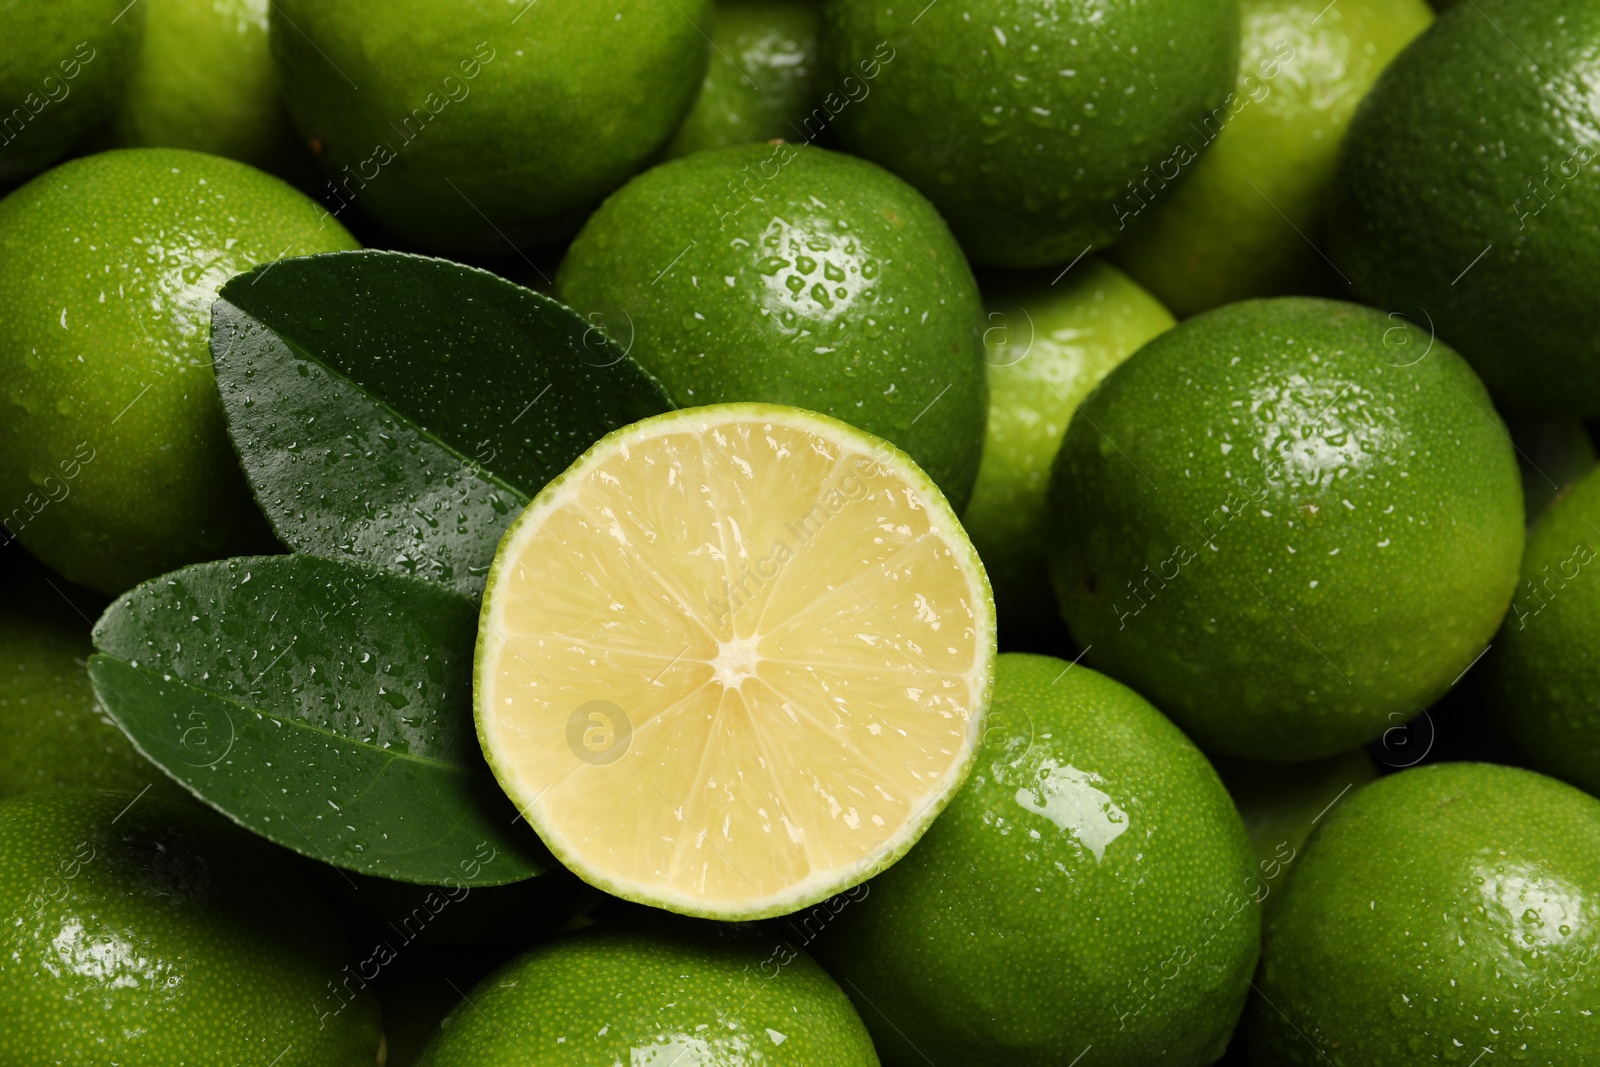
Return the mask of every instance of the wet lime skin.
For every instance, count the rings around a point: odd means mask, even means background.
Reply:
[[[922,4],[875,0],[826,0],[823,7],[822,86],[860,85],[833,124],[846,148],[884,165],[922,190],[939,208],[975,263],[1016,268],[1067,262],[1088,248],[1110,245],[1126,231],[1121,220],[1150,167],[1152,196],[1183,180],[1189,164],[1174,157],[1177,146],[1195,136],[1191,127],[1223,103],[1235,79],[1240,23],[1234,0],[1109,0],[1095,4],[1041,4],[1028,0]]]
[[[77,159],[46,173],[0,201],[0,517],[29,550],[71,580],[111,595],[172,569],[247,547],[263,526],[227,437],[209,350],[211,305],[219,288],[234,275],[277,258],[358,247],[346,230],[291,187],[244,164],[199,153],[169,149],[125,149]]]
[[[1522,497],[1516,460],[1503,425],[1471,368],[1443,343],[1373,309],[1307,297],[1242,302],[1202,314],[1153,340],[1109,375],[1074,417],[1052,474],[1052,578],[1064,616],[1091,663],[1139,689],[1209,751],[1242,758],[1293,761],[1329,756],[1367,742],[1435,701],[1485,648],[1510,601],[1523,539]]]
[[[116,106],[123,82],[135,62],[145,13],[137,4],[130,8],[125,0],[8,0],[0,9],[0,95],[0,192],[50,166],[109,120]]]
[[[1340,157],[1329,226],[1330,252],[1360,300],[1429,318],[1437,332],[1472,362],[1507,416],[1538,418],[1600,415],[1600,303],[1594,299],[1593,279],[1600,274],[1600,125],[1591,94],[1600,73],[1600,6],[1563,0],[1478,0],[1453,6],[1385,71],[1355,116]]]
[[[1253,1062],[1289,1067],[1384,1067],[1428,1063],[1513,1062],[1538,1067],[1577,1067],[1591,1063],[1600,1043],[1600,1017],[1593,1010],[1600,983],[1600,896],[1600,801],[1553,779],[1520,769],[1488,764],[1446,763],[1410,769],[1367,786],[1336,808],[1314,834],[1281,902],[1269,919],[1258,989],[1246,1025]]]
[[[318,154],[329,183],[324,198],[341,214],[353,205],[405,239],[437,253],[516,257],[518,250],[569,235],[598,203],[663,149],[694,102],[708,65],[711,0],[552,0],[513,5],[497,0],[467,0],[442,6],[432,0],[276,0],[272,9],[271,46],[287,104],[300,137]]]
[[[67,1063],[233,1064],[274,1063],[279,1067],[371,1067],[380,1041],[376,998],[357,978],[346,987],[344,938],[332,914],[281,855],[209,812],[132,793],[50,789],[0,801],[0,910],[8,917],[0,932],[0,1061],[15,1067]]]
[[[1203,1065],[1220,1056],[1243,1007],[1258,950],[1260,907],[1271,887],[1257,872],[1240,818],[1210,763],[1169,721],[1131,690],[1094,671],[1050,657],[1009,653],[998,657],[995,696],[981,750],[969,780],[923,839],[896,866],[832,905],[790,917],[789,926],[815,938],[818,957],[855,1000],[887,1064],[957,1063],[1068,1066],[1092,1044],[1094,1062],[1109,1065]]]
[[[1561,495],[1532,526],[1512,607],[1486,661],[1486,703],[1504,734],[1533,767],[1600,794],[1600,577],[1600,472],[1591,472]]]
[[[536,947],[487,978],[449,1015],[418,1061],[418,1067],[581,1067],[613,1063],[731,1067],[764,1064],[804,1067],[875,1067],[879,1062],[862,1022],[835,983],[779,930],[657,917],[615,920]]]
[[[822,412],[895,443],[923,468],[959,512],[977,475],[987,412],[981,297],[962,252],[931,205],[914,189],[867,161],[809,146],[756,144],[701,153],[662,165],[633,180],[604,204],[575,239],[556,279],[560,298],[607,332],[661,382],[679,406],[751,401],[792,405]]]
[[[715,7],[714,51],[699,96],[665,153],[669,159],[703,150],[777,138],[798,141],[812,141],[826,123],[827,111],[818,109],[813,117],[817,70],[818,7],[814,0],[721,0]]]

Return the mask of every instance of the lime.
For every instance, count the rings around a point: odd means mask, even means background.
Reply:
[[[1063,262],[1119,239],[1139,206],[1184,180],[1204,145],[1196,131],[1209,116],[1228,113],[1238,54],[1239,10],[1234,0],[1108,0],[1095,4],[1039,4],[1031,0],[982,0],[958,4],[908,4],[882,0],[824,0],[821,50],[824,86],[862,87],[840,107],[831,124],[846,147],[904,177],[932,200],[976,263],[1025,268]]]
[[[1091,1063],[1209,1065],[1221,1054],[1243,1007],[1258,948],[1260,914],[1254,899],[1264,893],[1238,816],[1211,764],[1172,724],[1136,694],[1099,673],[1049,657],[1006,653],[998,658],[994,706],[974,773],[938,822],[900,864],[831,906],[789,919],[790,928],[820,931],[816,952],[857,1004],[887,1064],[992,1063],[1066,1066],[1093,1047]]]
[[[49,586],[30,588],[11,600],[12,586],[0,608],[0,798],[34,789],[77,786],[140,791],[149,786],[170,797],[180,793],[157,768],[144,759],[100,708],[86,670],[86,659],[93,651],[90,637],[91,623],[79,615],[79,608]]]
[[[580,932],[525,953],[483,981],[442,1023],[440,1031],[418,1061],[419,1067],[502,1067],[621,1064],[655,1067],[752,1064],[807,1067],[876,1067],[878,1060],[864,1026],[839,988],[803,953],[757,929],[658,919],[619,922]]]
[[[779,138],[810,141],[817,136],[825,125],[827,113],[815,100],[818,14],[816,0],[718,0],[714,18],[713,54],[698,98],[667,150],[669,158],[707,149]]]
[[[814,148],[777,144],[739,146],[673,161],[636,178],[603,205],[575,240],[556,280],[561,299],[611,333],[684,406],[723,402],[759,401],[799,406],[828,414],[896,443],[924,469],[959,511],[966,501],[979,464],[987,399],[982,359],[982,311],[976,284],[957,244],[930,204],[903,182],[863,160]]]
[[[1592,888],[1600,883],[1600,802],[1564,784],[1524,770],[1489,764],[1445,763],[1411,769],[1368,785],[1326,817],[1268,924],[1258,993],[1247,1024],[1252,1062],[1294,1067],[1335,1064],[1493,1063],[1504,1060],[1556,1067],[1587,1065],[1600,1044],[1600,1017],[1591,1010],[1600,982],[1590,964],[1600,952],[1600,905]]]
[[[993,586],[1000,623],[1010,632],[1035,632],[1047,628],[1056,616],[1056,602],[1045,581],[1047,532],[1046,493],[1050,470],[1071,416],[1080,401],[1108,372],[1145,342],[1173,325],[1173,318],[1155,299],[1121,272],[1097,260],[1088,260],[1063,277],[1050,275],[998,277],[985,287],[988,323],[985,338],[990,402],[986,436],[978,476],[962,520],[983,560]]]
[[[551,241],[573,231],[602,198],[659,153],[690,109],[707,68],[711,0],[541,0],[518,3],[478,0],[441,6],[434,0],[277,0],[272,6],[272,49],[290,113],[301,136],[319,157],[328,180],[324,201],[340,216],[353,204],[408,241],[445,252],[510,255],[524,245]]]
[[[50,790],[0,801],[0,910],[7,915],[0,937],[0,1062],[16,1065],[75,1063],[274,1063],[276,1067],[371,1067],[380,1045],[377,1002],[363,980],[345,966],[342,934],[330,912],[283,856],[206,811],[133,794],[84,790]]]
[[[230,157],[280,174],[305,151],[298,144],[281,101],[269,50],[268,16],[271,0],[140,0],[146,17],[142,45],[117,115],[118,141],[125,146],[185,148]]]
[[[1301,760],[1331,755],[1371,740],[1437,699],[1485,648],[1510,601],[1522,545],[1523,511],[1516,460],[1504,427],[1471,369],[1450,348],[1375,310],[1306,297],[1236,303],[1195,317],[1149,343],[1107,377],[1070,423],[1051,483],[1052,576],[1064,616],[1091,663],[1141,690],[1208,750],[1248,759]]]
[[[1310,833],[1337,805],[1378,776],[1376,765],[1366,749],[1355,749],[1340,755],[1303,764],[1280,764],[1213,758],[1213,763],[1240,812],[1262,879],[1271,884],[1275,901],[1284,884],[1282,877],[1296,862]]]
[[[890,864],[917,840],[967,774],[988,704],[994,649],[993,601],[976,554],[936,487],[894,447],[824,416],[774,405],[724,405],[659,415],[611,433],[546,487],[507,531],[488,576],[477,650],[475,704],[480,741],[501,785],[556,856],[588,883],[627,899],[711,918],[751,918],[788,913],[855,885]]]
[[[0,123],[0,191],[50,166],[111,118],[125,79],[136,58],[144,11],[126,0],[0,0],[0,40],[7,42],[0,54]]]
[[[251,267],[283,257],[356,247],[349,235],[294,189],[241,163],[187,151],[135,148],[72,161],[41,176],[0,202],[0,520],[37,556],[70,579],[111,595],[189,562],[218,557],[262,526],[226,435],[208,349],[211,304],[222,283]]]
[[[1593,469],[1597,458],[1593,443],[1583,424],[1577,420],[1561,420],[1552,422],[1532,421],[1512,422],[1510,426],[1513,442],[1517,449],[1523,484],[1526,517],[1531,524],[1558,495]]]
[[[1243,27],[1238,82],[1226,110],[1201,128],[1199,140],[1217,142],[1194,164],[1192,177],[1163,201],[1141,212],[1127,240],[1118,245],[1112,258],[1182,317],[1249,297],[1332,291],[1339,282],[1320,250],[1338,150],[1355,109],[1392,57],[1433,22],[1433,12],[1423,0],[1343,0],[1330,6],[1326,0],[1242,0]]]
[[[1566,780],[1592,793],[1600,793],[1600,583],[1592,580],[1600,564],[1600,471],[1592,471],[1553,503],[1530,529],[1521,575],[1511,609],[1487,659],[1486,701],[1502,732],[1535,768]]]
[[[1559,0],[1477,0],[1451,8],[1386,70],[1352,123],[1338,169],[1330,223],[1330,252],[1360,299],[1426,319],[1475,366],[1502,409],[1521,418],[1600,415],[1600,302],[1594,301],[1592,281],[1600,269],[1600,122],[1590,88],[1600,77],[1600,5]]]

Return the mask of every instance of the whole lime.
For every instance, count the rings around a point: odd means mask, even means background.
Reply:
[[[269,49],[268,16],[271,0],[140,0],[145,13],[144,37],[117,115],[117,139],[123,146],[184,148],[229,157],[282,175],[305,154],[294,134],[280,96]]]
[[[122,0],[56,0],[46,3],[29,0],[0,0],[0,40],[7,42],[0,52],[0,135],[0,191],[47,168],[110,119],[137,51],[144,12]]]
[[[669,158],[707,149],[779,138],[810,141],[825,127],[827,114],[815,101],[819,10],[815,0],[719,0],[715,7],[714,52],[697,100],[666,151]]]
[[[1302,764],[1263,763],[1214,757],[1212,761],[1239,810],[1263,879],[1273,884],[1274,899],[1278,899],[1284,882],[1278,878],[1293,866],[1313,829],[1340,803],[1377,776],[1377,768],[1369,752],[1359,748],[1337,756]]]
[[[209,352],[210,307],[218,289],[234,275],[277,258],[357,247],[340,225],[287,185],[243,164],[194,152],[132,148],[75,160],[45,174],[0,201],[0,519],[32,552],[69,579],[110,594],[190,562],[217,557],[261,525],[225,430]]]
[[[0,908],[7,916],[0,940],[0,1061],[15,1065],[118,1062],[178,1064],[275,1062],[278,1067],[371,1067],[380,1043],[376,999],[345,965],[343,936],[328,909],[281,854],[201,809],[125,793],[53,789],[0,801]]]
[[[320,159],[329,181],[324,199],[338,215],[354,204],[396,233],[433,251],[510,255],[524,245],[550,241],[574,231],[590,210],[662,149],[692,106],[706,69],[712,0],[549,0],[511,5],[501,0],[467,0],[442,7],[433,0],[280,0],[272,5],[272,50],[295,127]]]
[[[1530,524],[1568,487],[1589,473],[1596,466],[1597,457],[1593,442],[1581,421],[1569,419],[1553,421],[1515,421],[1510,424],[1512,439],[1517,450],[1522,477],[1526,516]]]
[[[817,937],[817,955],[857,1002],[887,1064],[944,1062],[1067,1066],[1092,1046],[1095,1063],[1209,1065],[1221,1054],[1242,1009],[1259,948],[1259,899],[1267,889],[1256,875],[1240,818],[1210,763],[1171,723],[1133,691],[1088,669],[1046,656],[1002,654],[985,742],[969,780],[920,843],[890,870],[837,901],[789,919],[789,927]]]
[[[1487,659],[1486,702],[1500,729],[1533,767],[1566,780],[1592,793],[1600,793],[1600,576],[1600,471],[1592,471],[1553,503],[1530,529],[1518,587],[1509,613]]]
[[[754,928],[665,919],[632,919],[595,926],[528,951],[485,980],[449,1016],[417,1062],[420,1067],[504,1067],[609,1064],[793,1064],[808,1067],[876,1067],[878,1060],[866,1031],[846,997],[809,957],[791,947],[781,934],[767,935]]]
[[[1502,1059],[1551,1067],[1581,1067],[1600,1046],[1600,1017],[1593,1012],[1600,976],[1590,965],[1600,951],[1600,802],[1559,782],[1528,771],[1490,764],[1442,763],[1408,770],[1363,788],[1329,815],[1317,832],[1268,925],[1258,992],[1247,1023],[1252,1062],[1292,1067],[1335,1064],[1493,1063]]]
[[[0,604],[0,797],[42,788],[93,787],[139,792],[149,786],[166,795],[178,793],[162,772],[143,758],[100,708],[84,664],[93,650],[90,638],[91,624],[77,615],[77,609],[51,591],[44,595],[33,591]]]
[[[1332,291],[1339,281],[1320,251],[1339,147],[1358,104],[1393,57],[1432,22],[1434,14],[1423,0],[1344,0],[1330,7],[1325,0],[1242,0],[1243,27],[1238,80],[1222,121],[1207,122],[1190,144],[1216,143],[1193,166],[1193,177],[1160,203],[1141,213],[1127,240],[1117,245],[1112,258],[1182,317],[1249,297]]]
[[[1477,0],[1447,10],[1382,76],[1352,122],[1339,163],[1330,223],[1330,252],[1361,300],[1430,318],[1434,328],[1473,364],[1504,411],[1524,418],[1600,415],[1600,303],[1593,299],[1592,280],[1600,271],[1600,119],[1589,87],[1600,80],[1600,6],[1563,0]]]
[[[1091,663],[1141,690],[1209,751],[1251,759],[1302,760],[1331,755],[1371,740],[1438,698],[1485,647],[1510,602],[1522,545],[1522,501],[1516,459],[1503,426],[1472,370],[1448,347],[1373,309],[1307,297],[1242,302],[1202,314],[1150,342],[1105,379],[1070,423],[1050,484],[1052,578],[1064,616]]]
[[[988,326],[984,334],[990,400],[986,436],[976,483],[962,520],[989,573],[1001,626],[1012,632],[1042,630],[1054,620],[1057,608],[1045,578],[1047,537],[1046,494],[1050,470],[1070,419],[1079,402],[1108,372],[1145,342],[1174,325],[1173,316],[1135,282],[1099,260],[1088,260],[1064,277],[1015,275],[995,277],[985,288]]]
[[[959,512],[970,492],[978,468],[988,399],[982,356],[982,312],[978,289],[960,249],[931,205],[912,188],[869,162],[822,149],[780,143],[737,146],[671,161],[636,178],[605,202],[575,239],[556,279],[560,298],[618,339],[682,407],[749,400],[791,405],[826,413],[895,443],[923,468]]]
[[[831,123],[846,147],[909,180],[936,204],[975,263],[1024,268],[1063,262],[1119,239],[1139,205],[1187,177],[1198,150],[1196,130],[1207,117],[1226,110],[1238,60],[1239,12],[1234,0],[1108,0],[1095,4],[1039,4],[1031,0],[987,0],[957,4],[908,4],[885,0],[824,0],[821,50],[824,86],[863,86]]]

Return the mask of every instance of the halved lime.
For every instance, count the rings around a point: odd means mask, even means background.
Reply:
[[[820,901],[888,867],[917,840],[968,774],[989,701],[995,654],[994,601],[979,559],[944,497],[908,457],[887,443],[823,415],[788,407],[740,404],[687,409],[642,421],[606,436],[541,493],[506,533],[488,579],[479,636],[475,701],[480,741],[499,781],[555,855],[586,881],[622,897],[684,913],[726,919],[776,916]]]

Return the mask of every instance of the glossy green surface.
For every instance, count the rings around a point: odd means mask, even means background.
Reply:
[[[1192,141],[1215,144],[1193,166],[1193,177],[1162,202],[1140,212],[1128,238],[1117,246],[1112,258],[1182,317],[1246,298],[1295,293],[1334,292],[1339,280],[1324,258],[1324,227],[1339,147],[1358,104],[1393,57],[1433,21],[1433,11],[1421,0],[1344,0],[1329,6],[1325,0],[1244,0],[1238,81],[1221,117],[1205,123]]]
[[[1316,299],[1283,298],[1231,305],[1193,318],[1147,345],[1108,376],[1070,425],[1051,478],[1052,578],[1064,616],[1091,663],[1138,688],[1207,749],[1247,759],[1302,760],[1331,755],[1371,740],[1437,699],[1486,646],[1509,603],[1522,546],[1522,499],[1514,450],[1478,379],[1449,348],[1372,309]]]
[[[269,50],[268,15],[272,0],[141,0],[145,24],[137,62],[120,99],[116,122],[118,143],[126,146],[184,148],[229,157],[284,175],[305,149],[298,145],[280,96]]]
[[[1513,604],[1487,661],[1486,701],[1500,728],[1534,767],[1600,794],[1600,574],[1600,473],[1595,471],[1568,489],[1531,527]]]
[[[962,252],[931,205],[913,189],[869,162],[817,148],[761,144],[717,150],[670,162],[641,175],[604,204],[574,241],[556,279],[562,299],[603,328],[660,380],[679,406],[751,401],[791,405],[826,413],[892,442],[911,455],[960,512],[976,476],[987,408],[980,297]]]
[[[1600,5],[1562,0],[1476,0],[1453,7],[1389,68],[1353,121],[1339,166],[1330,226],[1330,251],[1360,299],[1430,319],[1438,334],[1473,363],[1504,412],[1532,418],[1600,415],[1600,302],[1594,301],[1592,281],[1600,272],[1600,125],[1591,90],[1600,75]]]
[[[919,188],[937,205],[975,263],[1025,268],[1069,261],[1089,247],[1104,247],[1123,237],[1127,215],[1185,177],[1202,145],[1194,127],[1225,104],[1238,66],[1239,20],[1235,0],[1107,0],[1094,4],[1041,4],[1031,0],[988,0],[924,5],[883,0],[824,0],[821,85],[842,86],[848,76],[871,89],[840,111],[832,124],[846,147],[887,167]]]
[[[0,1058],[7,1065],[145,1063],[171,1066],[275,1062],[276,1067],[371,1067],[380,1041],[376,998],[348,973],[345,940],[327,906],[280,855],[206,811],[127,793],[57,789],[0,801],[0,909],[8,916],[0,934]]]
[[[715,6],[712,57],[697,100],[666,151],[668,159],[707,149],[778,138],[796,142],[814,140],[829,115],[816,98],[818,16],[817,0],[721,0]]]
[[[1449,763],[1411,769],[1367,786],[1330,814],[1316,834],[1280,905],[1269,920],[1259,986],[1248,1024],[1252,1062],[1293,1067],[1498,1062],[1544,1067],[1581,1067],[1600,1049],[1600,1017],[1593,1011],[1600,975],[1591,965],[1600,949],[1600,802],[1561,783],[1520,769],[1485,764]]]
[[[12,599],[13,585],[0,603],[0,797],[42,788],[93,787],[137,792],[149,785],[166,792],[166,777],[133,749],[123,734],[99,708],[85,666],[91,652],[90,623],[47,587]],[[8,572],[7,583],[18,579]]]
[[[984,336],[990,400],[985,442],[978,477],[962,521],[982,557],[994,591],[1001,626],[1014,630],[1034,630],[1052,624],[1058,609],[1045,577],[1047,536],[1046,493],[1051,466],[1076,405],[1113,368],[1146,341],[1174,325],[1173,317],[1148,293],[1116,269],[1097,260],[1086,260],[1057,282],[1053,273],[994,277],[984,285],[987,325]]]
[[[124,0],[0,0],[0,92],[0,179],[0,191],[47,168],[110,119],[125,80],[136,59],[144,14],[137,5],[130,9]]]
[[[1272,764],[1212,757],[1212,761],[1239,810],[1260,870],[1287,871],[1301,855],[1307,837],[1336,806],[1378,776],[1375,761],[1362,747],[1327,759],[1297,764]],[[1283,881],[1274,879],[1274,893],[1282,890]]]
[[[1050,657],[1002,654],[987,732],[972,775],[937,822],[905,858],[863,888],[788,922],[815,938],[818,956],[854,998],[887,1064],[952,1063],[1067,1066],[1092,1046],[1092,1063],[1209,1065],[1221,1054],[1244,1003],[1258,948],[1260,914],[1256,903],[1269,889],[1256,873],[1240,819],[1210,763],[1174,726],[1138,695],[1100,674]]]
[[[502,0],[464,0],[442,7],[434,0],[277,0],[272,11],[272,49],[289,109],[301,138],[318,154],[328,180],[323,200],[338,214],[357,206],[396,234],[429,250],[510,257],[523,246],[551,241],[573,231],[602,198],[658,154],[690,110],[707,67],[712,0],[548,0],[513,5]]]
[[[1582,422],[1574,419],[1552,422],[1511,422],[1510,427],[1513,442],[1517,449],[1523,485],[1526,517],[1530,523],[1537,519],[1560,493],[1594,469],[1597,458],[1593,442]]]
[[[471,709],[471,675],[478,621],[475,603],[440,586],[352,563],[295,555],[236,559],[190,567],[135,589],[112,605],[96,626],[89,674],[108,713],[149,758],[205,802],[267,839],[314,859],[398,880],[430,884],[497,885],[529,877],[554,865],[491,779],[476,740]]]
[[[355,247],[338,223],[319,219],[315,204],[285,184],[238,162],[179,150],[139,149],[104,153],[65,164],[0,200],[0,517],[30,551],[75,582],[112,594],[180,565],[225,554],[261,525],[226,437],[208,347],[210,304],[231,276],[279,257]]]
[[[672,408],[658,384],[600,331],[556,301],[474,268],[401,253],[364,251],[274,264],[229,283],[214,308],[212,351],[229,431],[255,495],[278,535],[293,550],[347,558],[395,569],[478,596],[503,531],[535,494],[608,431]]]
[[[655,918],[597,926],[531,950],[482,982],[450,1015],[418,1061],[419,1067],[579,1067],[617,1063],[653,1067],[749,1067],[792,1064],[798,1067],[875,1067],[879,1063],[866,1030],[842,992],[810,958],[790,945],[780,928],[769,934],[759,928]]]

